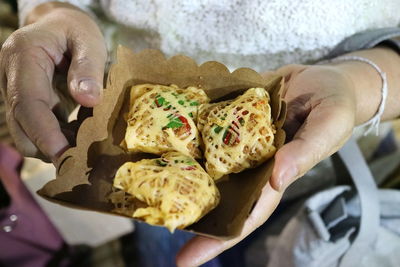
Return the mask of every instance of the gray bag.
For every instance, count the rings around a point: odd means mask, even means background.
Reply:
[[[289,221],[282,232],[270,255],[268,266],[273,267],[305,266],[310,267],[328,267],[378,266],[382,267],[393,266],[400,266],[400,190],[378,190],[371,173],[357,144],[354,140],[350,140],[338,153],[349,173],[356,189],[357,195],[352,194],[351,186],[337,186],[331,189],[320,192],[314,195],[307,200],[296,216]]]

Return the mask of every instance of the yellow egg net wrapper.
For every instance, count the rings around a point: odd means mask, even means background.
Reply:
[[[186,155],[198,158],[202,157],[199,148],[201,142],[199,133],[196,126],[198,112],[198,108],[201,104],[208,103],[209,99],[203,90],[192,86],[185,89],[178,88],[176,85],[166,86],[149,84],[135,85],[131,88],[130,101],[130,109],[127,120],[127,128],[124,141],[128,151],[133,152],[145,152],[160,155],[163,153],[171,151],[178,151]]]
[[[114,206],[113,212],[123,214],[127,216],[131,216],[134,212],[137,207],[137,202],[135,202],[135,198],[133,196],[122,190],[114,187],[112,187],[112,193],[107,197]]]
[[[154,159],[146,159],[136,162],[127,162],[120,167],[117,172],[114,181],[114,187],[128,193],[137,199],[145,203],[147,206],[136,209],[130,214],[121,210],[122,205],[117,206],[116,211],[142,220],[150,224],[155,225],[165,226],[172,232],[176,229],[182,229],[191,224],[196,222],[204,215],[217,206],[220,199],[220,194],[213,180],[194,159],[179,152],[168,152],[160,158]]]
[[[274,143],[275,128],[272,122],[271,115],[271,109],[269,103],[270,98],[268,92],[263,88],[250,88],[242,95],[233,100],[210,104],[205,104],[200,107],[198,127],[203,138],[206,162],[206,169],[212,178],[216,180],[227,174],[240,172],[246,169],[255,167],[272,157],[276,150]]]

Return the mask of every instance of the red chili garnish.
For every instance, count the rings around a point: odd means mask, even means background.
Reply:
[[[229,126],[228,129],[229,130],[232,132],[234,132],[237,136],[241,134],[236,130],[238,129],[233,128],[235,127]]]
[[[189,135],[191,130],[191,127],[188,121],[184,116],[180,115],[179,114],[177,118],[181,121],[183,125],[180,127],[175,129],[174,131],[175,135],[180,136],[180,137]]]
[[[197,168],[194,166],[188,166],[180,169],[184,170],[194,170]]]
[[[179,119],[184,125],[187,131],[190,131],[191,129],[190,125],[187,119],[183,116],[180,116],[178,117]]]
[[[235,129],[230,126],[229,126],[227,130],[226,129],[223,136],[223,140],[224,144],[229,145],[235,145],[239,143],[240,141],[239,134]],[[231,138],[235,137],[235,139],[234,140]]]
[[[179,114],[178,119],[184,124],[188,124],[188,121],[184,116],[180,115]]]
[[[232,121],[232,123],[235,127],[236,125],[236,128],[240,128],[236,121]]]
[[[228,131],[225,138],[224,137],[224,141],[223,139],[224,144],[229,145],[230,140],[232,135],[230,131]]]
[[[250,112],[247,110],[246,110],[242,112],[242,115],[246,115]]]

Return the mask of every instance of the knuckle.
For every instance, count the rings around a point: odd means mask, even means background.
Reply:
[[[22,47],[29,44],[30,43],[28,39],[29,39],[28,33],[21,29],[19,29],[10,35],[7,39],[3,44],[1,49],[3,53],[8,53],[13,52],[18,50]]]
[[[327,117],[330,121],[336,125],[340,125],[341,126],[340,131],[336,132],[336,135],[341,138],[344,135],[352,131],[355,124],[355,115],[354,111],[352,111],[349,105],[340,101],[341,102],[332,101],[330,110],[328,111],[327,109],[326,113],[328,113]],[[329,107],[325,108],[328,109]]]
[[[45,50],[40,45],[36,44],[31,33],[26,29],[22,28],[12,33],[8,38],[3,44],[1,48],[0,57],[0,62],[3,69],[7,69],[9,66],[13,66],[15,64],[23,64],[30,61],[37,65],[41,68],[47,72],[51,72],[54,68],[52,59],[47,55]]]
[[[9,101],[10,109],[10,113],[14,116],[12,117],[18,121],[22,118],[23,118],[26,108],[23,101],[20,100],[20,96],[19,98],[18,95],[14,95],[16,96],[11,97]]]
[[[91,64],[91,61],[88,56],[82,56],[76,59],[76,63],[79,65],[86,65]]]
[[[49,77],[53,72],[54,70],[54,64],[51,58],[47,56],[47,55],[42,49],[37,47],[32,47],[34,48],[26,49],[22,54],[22,58],[27,57],[31,59],[33,63],[39,67],[46,73],[47,73]]]
[[[307,156],[306,156],[299,162],[297,162],[297,166],[298,172],[302,176],[303,175],[311,169],[326,157],[327,157],[326,152],[328,148],[326,142],[323,141],[318,138],[317,138],[312,142],[308,142],[308,141],[303,139],[302,142],[304,142],[304,146],[308,148],[307,151]]]

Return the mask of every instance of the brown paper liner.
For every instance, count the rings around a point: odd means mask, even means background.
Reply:
[[[109,73],[102,103],[93,109],[93,116],[86,118],[80,126],[76,140],[76,146],[69,149],[62,155],[57,163],[57,177],[37,192],[47,199],[65,206],[108,213],[112,213],[113,205],[108,200],[116,170],[126,161],[134,161],[155,156],[141,153],[129,154],[125,153],[119,145],[124,138],[126,123],[123,118],[123,114],[127,112],[129,101],[129,90],[132,85],[147,83],[168,85],[175,84],[182,88],[190,86],[196,86],[203,89],[212,100],[217,100],[235,97],[246,89],[254,87],[264,87],[270,92],[272,116],[277,129],[275,143],[278,149],[283,145],[285,137],[282,127],[286,113],[286,105],[281,98],[281,93],[283,89],[283,78],[277,76],[267,80],[253,70],[246,68],[238,69],[231,73],[223,64],[213,61],[205,63],[199,66],[191,58],[180,55],[167,59],[157,50],[145,50],[136,54],[124,47],[119,47],[117,54],[117,63],[112,66]],[[185,229],[203,235],[223,239],[231,238],[239,235],[245,221],[260,195],[262,189],[271,176],[273,164],[273,158],[258,167],[236,174],[232,174],[226,179],[217,184],[221,194],[221,201],[217,208],[213,210],[196,223]]]

